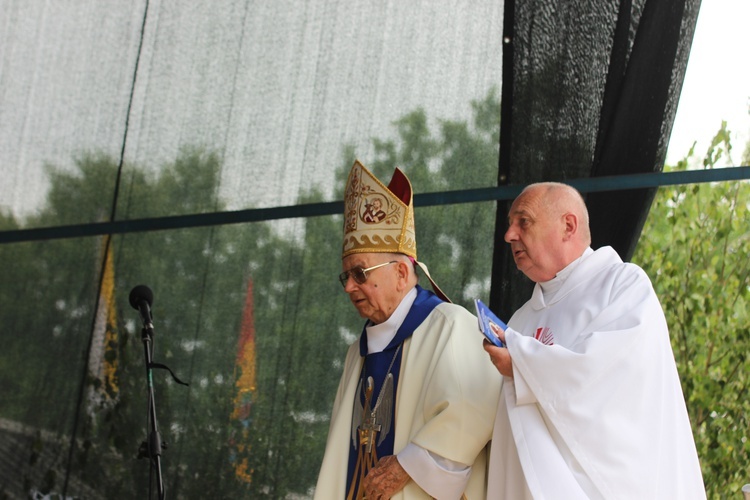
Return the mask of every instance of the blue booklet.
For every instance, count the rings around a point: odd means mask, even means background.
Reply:
[[[475,303],[479,325],[479,329],[490,342],[499,347],[506,347],[498,336],[499,329],[505,330],[508,326],[501,320],[479,299],[475,299]]]

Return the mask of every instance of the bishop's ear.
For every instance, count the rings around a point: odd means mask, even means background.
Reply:
[[[412,264],[405,262],[401,261],[397,261],[396,265],[399,288],[406,288],[409,283],[409,266]]]

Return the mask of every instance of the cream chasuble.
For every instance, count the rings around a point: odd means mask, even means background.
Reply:
[[[394,453],[398,454],[411,443],[439,457],[472,467],[466,494],[469,500],[485,498],[486,445],[491,434],[500,388],[501,380],[482,348],[482,337],[478,330],[476,318],[462,307],[447,303],[440,303],[403,343],[402,362],[396,397]],[[345,498],[348,455],[351,441],[353,405],[362,364],[359,342],[355,342],[348,351],[332,414],[328,439],[314,498],[320,500],[333,500]],[[392,499],[430,499],[429,495],[413,481]],[[420,293],[431,293],[421,289]]]

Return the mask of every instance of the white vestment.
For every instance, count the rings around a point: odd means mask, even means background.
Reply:
[[[465,494],[469,500],[485,498],[486,476],[486,446],[490,438],[502,380],[484,352],[476,318],[460,306],[443,302],[434,309],[403,344],[403,356],[396,397],[394,454],[398,454],[410,443],[447,460],[473,466]],[[350,346],[334,404],[328,438],[314,497],[320,500],[337,500],[345,498],[347,463],[351,442],[352,409],[363,359],[360,355],[359,341]],[[393,500],[430,499],[429,495],[411,480],[403,490],[393,496]]]
[[[488,499],[507,499],[705,499],[705,490],[690,424],[676,368],[664,314],[647,275],[636,265],[623,263],[613,248],[605,247],[594,252],[590,251],[557,276],[545,295],[541,284],[536,284],[531,299],[515,313],[508,323],[506,341],[513,363],[514,379],[506,379],[496,415],[489,472]]]

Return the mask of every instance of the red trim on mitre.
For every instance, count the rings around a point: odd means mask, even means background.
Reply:
[[[389,191],[402,201],[405,205],[409,206],[412,199],[412,191],[410,182],[404,173],[399,168],[395,168],[392,178],[388,186]]]

